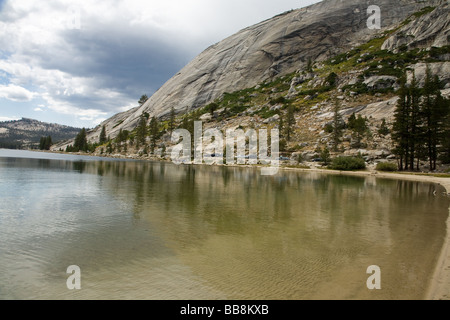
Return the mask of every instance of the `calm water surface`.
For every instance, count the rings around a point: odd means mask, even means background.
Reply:
[[[0,299],[335,299],[423,299],[446,234],[445,223],[449,214],[449,199],[442,194],[444,189],[433,184],[379,179],[372,177],[349,177],[311,173],[281,172],[274,177],[261,176],[258,169],[197,166],[177,166],[173,164],[115,160],[4,150],[0,150]],[[81,267],[81,290],[73,291],[66,289],[67,269],[71,264]],[[372,265],[380,266],[382,274],[382,290],[367,290],[367,268]]]

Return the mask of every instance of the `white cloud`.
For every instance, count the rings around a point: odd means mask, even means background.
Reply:
[[[31,92],[28,90],[22,87],[10,84],[6,86],[4,85],[0,85],[0,98],[4,98],[12,101],[19,102],[27,102],[32,100],[35,95],[35,93]]]
[[[0,116],[0,122],[7,121],[11,121],[20,120],[20,117],[8,117]]]
[[[199,0],[147,0],[88,0],[84,1],[64,0],[35,1],[31,0],[7,0],[0,12],[0,77],[9,81],[9,85],[0,86],[0,97],[19,102],[29,102],[36,98],[42,98],[47,106],[46,111],[75,115],[81,120],[96,122],[115,113],[137,106],[137,99],[144,93],[151,94],[197,54],[208,46],[241,29],[289,9],[305,6],[319,0],[225,0],[221,1]],[[45,109],[41,106],[32,106],[30,110],[40,111]],[[73,28],[79,18],[79,29]]]

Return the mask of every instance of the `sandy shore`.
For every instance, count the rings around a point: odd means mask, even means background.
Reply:
[[[425,295],[425,300],[450,300],[450,207],[449,210],[449,217],[447,221],[447,235],[441,253],[430,282],[429,286]],[[379,178],[416,181],[434,183],[443,186],[448,194],[450,195],[450,178],[444,178],[427,175],[402,174],[396,173],[385,173],[374,171],[345,172],[317,169],[307,169],[287,168],[283,168],[283,170],[292,170],[308,172],[319,172],[327,174],[337,174],[359,176],[373,176]]]

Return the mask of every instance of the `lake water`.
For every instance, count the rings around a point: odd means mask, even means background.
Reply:
[[[288,171],[272,176],[262,176],[257,168],[193,166],[178,166],[168,163],[128,161],[6,150],[0,150],[0,299],[270,299],[281,300],[314,299],[423,299],[446,235],[446,223],[449,213],[449,198],[443,195],[443,187],[426,183]],[[366,272],[371,264],[381,267],[381,290],[369,290],[365,284],[369,276]],[[69,290],[66,285],[70,265],[79,265],[81,272],[81,290]]]

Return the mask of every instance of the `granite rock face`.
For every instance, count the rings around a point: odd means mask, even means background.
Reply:
[[[450,62],[437,62],[435,63],[428,63],[430,64],[423,63],[419,63],[412,66],[413,71],[416,78],[417,84],[419,87],[423,87],[425,83],[426,73],[428,67],[432,75],[437,75],[443,86],[450,84]],[[407,74],[408,78],[408,83],[411,83],[413,76],[413,72],[409,71]]]
[[[383,44],[382,49],[386,49],[392,51],[406,45],[409,49],[419,48],[440,47],[445,46],[450,44],[450,2],[446,1],[442,1],[433,11],[423,15],[418,19],[412,21],[398,30]],[[433,2],[428,5],[433,5]]]
[[[396,26],[412,14],[429,5],[439,5],[443,0],[420,1],[416,0],[378,0],[376,4],[381,8],[381,30],[367,28],[367,22],[369,17],[368,8],[371,3],[366,0],[326,0],[305,8],[284,13],[245,29],[208,48],[187,65],[168,81],[143,105],[112,117],[88,134],[88,139],[97,140],[103,124],[109,136],[115,137],[120,129],[133,130],[136,126],[140,115],[145,111],[151,116],[167,116],[173,106],[178,114],[206,105],[226,92],[232,92],[251,87],[278,76],[305,69],[309,59],[315,62],[324,60],[365,42],[378,33]],[[441,24],[445,25],[444,18],[439,14],[439,23],[433,30],[443,30]],[[399,42],[393,39],[385,46],[394,48]],[[410,27],[418,35],[422,26]],[[445,42],[440,37],[433,40],[439,43]],[[435,31],[444,36],[445,32]]]

